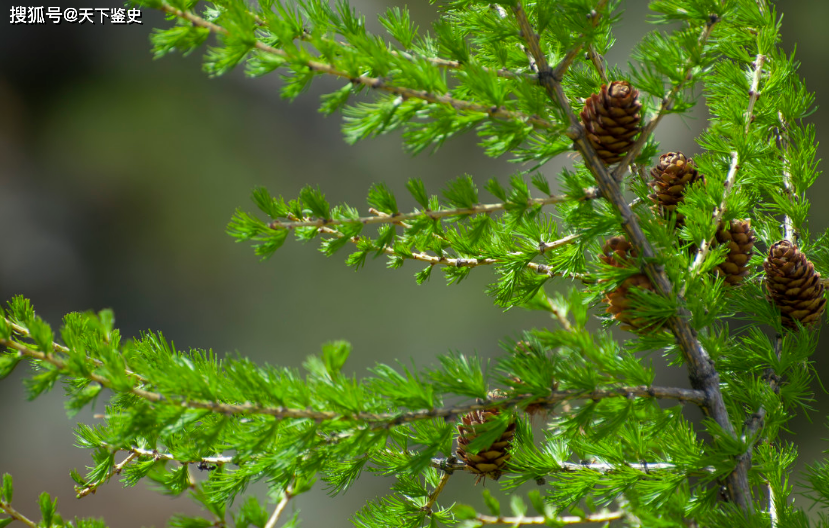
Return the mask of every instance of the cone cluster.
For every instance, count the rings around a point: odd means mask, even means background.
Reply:
[[[750,272],[748,264],[752,254],[756,238],[748,220],[731,220],[727,229],[722,222],[716,234],[717,244],[724,244],[729,247],[729,251],[724,262],[716,266],[715,271],[719,276],[723,277],[726,283],[734,286],[739,285]]]
[[[610,165],[621,161],[625,153],[630,150],[635,142],[634,137],[640,132],[641,110],[642,105],[638,98],[639,92],[626,81],[613,81],[610,86],[602,85],[601,93],[592,95],[586,100],[584,108],[580,115],[588,139],[606,165]]]
[[[698,182],[705,182],[704,176],[700,174],[692,159],[678,151],[661,154],[658,164],[650,170],[651,180],[648,184],[654,192],[649,196],[661,216],[676,215],[676,226],[680,227],[684,224],[685,216],[677,212],[677,208],[685,199],[685,195],[689,186]],[[748,265],[756,239],[749,220],[733,220],[726,224],[721,222],[717,229],[716,238],[712,245],[726,244],[730,248],[725,261],[715,268],[715,272],[724,278],[727,283],[735,286],[741,283],[750,272]]]
[[[658,164],[650,171],[651,180],[649,184],[653,192],[650,196],[651,201],[656,205],[661,216],[667,216],[672,213],[676,214],[676,221],[678,227],[684,223],[684,216],[676,212],[677,206],[684,201],[684,195],[688,186],[699,181],[704,181],[704,177],[699,173],[692,159],[687,157],[680,151],[661,154]]]
[[[768,299],[776,304],[781,312],[783,326],[794,329],[798,322],[807,327],[819,322],[825,308],[824,286],[813,265],[793,243],[784,240],[773,244],[764,263],[766,278],[765,282]]]
[[[604,301],[607,305],[606,312],[612,314],[616,320],[620,322],[622,329],[628,331],[636,333],[642,331],[652,331],[656,330],[648,320],[638,316],[631,305],[630,292],[632,288],[640,288],[655,291],[650,279],[643,273],[638,273],[627,278],[615,289],[605,295]],[[600,259],[607,264],[616,267],[626,267],[625,263],[637,257],[637,250],[622,236],[618,236],[605,241]]]
[[[511,456],[509,452],[515,433],[516,424],[514,420],[510,421],[507,428],[498,439],[485,449],[481,449],[478,453],[467,452],[467,446],[478,437],[478,427],[493,419],[503,411],[497,408],[483,410],[473,411],[463,416],[461,425],[458,426],[458,440],[457,455],[459,459],[466,463],[466,470],[477,475],[476,484],[487,478],[498,480],[502,474],[504,467]]]

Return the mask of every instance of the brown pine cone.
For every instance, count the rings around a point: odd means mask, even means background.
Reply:
[[[653,189],[654,193],[649,196],[652,202],[658,206],[659,212],[662,216],[667,216],[671,213],[675,213],[678,205],[683,201],[687,186],[698,181],[704,181],[704,177],[700,175],[692,159],[688,158],[681,152],[669,152],[660,156],[658,164],[651,169],[649,186]],[[684,216],[677,213],[676,217],[677,227],[683,224]]]
[[[635,287],[655,291],[650,279],[643,273],[638,273],[627,278],[614,290],[605,295],[604,301],[608,306],[605,312],[613,314],[614,318],[621,323],[621,329],[635,333],[642,332],[651,332],[657,330],[648,319],[637,316],[631,305],[631,300],[629,296],[630,290]],[[599,258],[608,265],[619,267],[625,267],[625,262],[636,258],[638,251],[623,236],[617,236],[606,241],[603,247],[603,253]]]
[[[594,94],[586,100],[584,108],[580,115],[588,139],[606,165],[620,162],[624,155],[634,145],[634,138],[640,131],[641,111],[641,103],[638,98],[639,92],[626,81],[613,81],[610,86],[602,85],[600,94]]]
[[[489,421],[502,412],[510,412],[495,408],[469,412],[462,417],[462,424],[458,426],[458,440],[457,455],[466,465],[466,470],[477,475],[475,484],[487,478],[498,480],[502,474],[504,467],[511,456],[509,452],[514,435],[516,426],[515,421],[511,420],[507,428],[498,439],[491,444],[487,449],[481,449],[476,455],[466,451],[466,447],[477,437],[476,427]]]
[[[813,265],[793,243],[785,240],[773,244],[764,263],[766,279],[767,298],[780,308],[783,326],[795,329],[797,320],[806,327],[819,323],[825,308],[824,286]]]
[[[725,282],[734,286],[739,285],[750,272],[748,263],[753,252],[753,248],[756,240],[754,233],[750,226],[750,220],[731,220],[728,230],[722,223],[716,234],[717,243],[728,245],[729,251],[724,262],[715,267],[715,272],[719,275],[724,277]]]

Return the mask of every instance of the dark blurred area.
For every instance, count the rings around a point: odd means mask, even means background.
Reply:
[[[410,177],[421,177],[432,194],[450,179],[469,172],[480,186],[492,176],[504,181],[520,167],[484,157],[474,135],[451,141],[434,154],[411,157],[403,151],[396,133],[349,147],[341,138],[339,116],[325,117],[317,112],[320,94],[340,85],[323,78],[292,104],[279,98],[279,75],[247,80],[240,68],[225,77],[211,80],[201,70],[200,53],[153,60],[148,39],[152,28],[170,26],[158,13],[144,10],[142,25],[11,25],[7,17],[0,33],[0,223],[3,243],[0,252],[0,300],[19,293],[31,298],[38,313],[56,328],[65,312],[113,308],[123,336],[132,337],[147,329],[160,330],[180,348],[212,349],[221,354],[238,352],[260,362],[296,366],[328,340],[347,339],[355,349],[345,368],[360,375],[377,362],[414,359],[418,365],[432,364],[437,355],[452,350],[492,357],[499,355],[499,341],[550,322],[544,314],[497,308],[483,290],[494,278],[491,270],[477,269],[461,285],[447,287],[437,272],[428,283],[417,287],[413,275],[421,267],[408,262],[402,270],[388,270],[380,258],[356,273],[344,265],[345,251],[327,259],[315,245],[290,241],[269,261],[260,263],[249,247],[235,243],[224,231],[235,208],[254,210],[248,195],[257,184],[292,199],[304,184],[320,185],[331,203],[347,202],[365,212],[365,196],[372,183],[384,181],[397,193],[402,209],[414,207],[403,187]],[[75,500],[69,470],[90,464],[89,454],[74,447],[73,422],[63,413],[61,389],[28,403],[21,383],[26,367],[0,384],[0,471],[15,475],[15,505],[25,513],[37,518],[36,495],[45,490],[58,497],[63,516],[103,516],[111,526],[162,526],[173,513],[197,514],[198,509],[188,498],[169,498],[149,490],[145,483],[127,490],[114,480],[84,500]],[[796,44],[803,74],[821,106],[829,95],[825,56],[829,2],[788,2],[782,34],[788,51]],[[388,482],[366,475],[354,490],[333,500],[324,497],[321,488],[294,501],[306,526],[348,526],[347,518],[366,501],[388,491]],[[792,433],[800,449],[802,466],[825,449],[827,396],[816,383],[815,411],[792,422]],[[609,61],[625,65],[630,48],[648,30],[645,0],[628,1]],[[665,149],[698,152],[693,140],[705,125],[705,109],[700,105],[695,119],[667,118],[657,134]],[[822,206],[829,189],[824,177],[811,190],[813,234],[829,225],[829,211]],[[375,15],[398,2],[362,0],[353,4],[368,17],[370,29],[379,30]],[[662,368],[658,383],[688,385],[684,370]],[[412,10],[422,29],[435,17],[435,8],[420,1]],[[479,504],[480,492],[467,485],[446,495]],[[820,143],[829,131],[825,110],[812,116]],[[819,373],[829,380],[823,341],[814,358]],[[543,167],[550,181],[568,158]],[[77,420],[95,422],[90,410]],[[95,1],[78,7],[112,7]]]

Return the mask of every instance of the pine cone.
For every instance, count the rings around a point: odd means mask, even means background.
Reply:
[[[587,137],[599,155],[607,166],[622,160],[623,156],[634,144],[634,138],[640,131],[641,111],[641,103],[638,98],[639,92],[626,81],[613,81],[609,87],[602,85],[600,94],[594,94],[586,100],[584,108],[580,115],[582,123],[586,130]]]
[[[476,427],[489,421],[504,411],[497,408],[473,411],[462,417],[462,424],[458,426],[458,443],[457,454],[460,459],[465,462],[467,471],[477,475],[476,484],[487,477],[497,481],[500,477],[503,468],[510,457],[509,449],[514,436],[516,426],[515,421],[511,420],[507,428],[498,439],[485,449],[481,449],[477,454],[467,452],[466,448],[477,436]]]
[[[729,245],[729,250],[725,261],[714,268],[717,274],[724,277],[725,282],[734,286],[739,285],[750,272],[748,265],[756,239],[749,220],[732,220],[727,230],[722,223],[716,234],[717,243]]]
[[[775,243],[770,249],[765,263],[767,298],[778,306],[781,312],[783,326],[793,329],[797,327],[795,320],[807,327],[819,322],[825,308],[824,288],[819,273],[815,272],[813,264],[790,242],[785,240]]]
[[[638,273],[627,278],[614,290],[606,294],[604,301],[608,306],[605,312],[613,314],[614,318],[620,322],[623,330],[634,332],[651,332],[659,329],[652,326],[652,322],[642,317],[637,317],[631,306],[629,295],[630,289],[636,287],[652,291],[656,291],[648,278],[644,273]],[[619,267],[625,267],[625,262],[635,258],[638,252],[623,236],[617,236],[606,241],[603,247],[603,253],[599,258],[608,265]]]
[[[675,213],[678,205],[684,200],[684,196],[687,186],[704,179],[698,172],[692,159],[688,158],[681,152],[669,152],[660,156],[658,164],[651,169],[651,181],[648,185],[653,189],[654,193],[650,195],[650,199],[657,205],[662,216],[667,216],[671,213]],[[678,226],[683,225],[684,215],[676,214],[676,221]]]

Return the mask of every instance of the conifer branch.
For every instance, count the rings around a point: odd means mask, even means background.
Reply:
[[[215,465],[219,466],[233,462],[233,457],[225,456],[206,457],[190,460],[182,460],[175,458],[172,454],[160,453],[155,450],[149,450],[136,447],[132,447],[128,449],[118,449],[121,451],[126,451],[139,456],[144,456],[151,457],[155,460],[175,461],[181,464]]]
[[[690,476],[703,476],[716,472],[716,468],[710,466],[689,470],[680,467],[672,463],[649,463],[642,461],[638,463],[613,464],[592,462],[575,463],[571,462],[560,462],[558,467],[547,474],[574,473],[585,471],[590,471],[602,474],[610,474],[631,469],[641,472],[645,475],[656,472],[675,472],[679,470]],[[467,468],[467,464],[453,458],[433,458],[430,463],[431,467],[447,472],[461,471]]]
[[[777,141],[780,149],[783,154],[782,175],[784,192],[789,202],[794,203],[797,199],[792,186],[792,177],[789,168],[790,161],[788,155],[789,141],[789,135],[788,124],[780,111],[778,111],[778,117],[781,127],[776,130]],[[790,215],[784,215],[784,239],[798,246],[800,236],[799,230],[794,225]],[[782,128],[782,134],[780,129]]]
[[[97,482],[91,483],[79,490],[77,490],[76,498],[80,499],[88,495],[95,493],[99,487],[108,481],[114,476],[120,474],[126,466],[139,456],[139,454],[135,452],[130,452],[123,461],[115,465],[105,477]]]
[[[6,513],[9,517],[22,523],[31,528],[38,528],[38,524],[31,520],[11,506],[11,504],[4,501],[0,500],[0,510]]]
[[[555,306],[552,300],[548,296],[547,301],[549,306],[550,306],[549,310],[554,318],[559,322],[566,331],[571,332],[574,330],[569,320],[564,312]]]
[[[151,450],[134,447],[128,449],[122,448],[114,448],[118,451],[126,452],[128,454],[122,462],[114,466],[106,476],[97,482],[91,483],[81,489],[76,489],[77,493],[76,498],[80,499],[96,492],[99,487],[110,480],[113,476],[121,474],[124,468],[139,457],[150,457],[154,460],[173,461],[183,465],[198,464],[200,469],[206,468],[211,469],[210,466],[220,466],[232,462],[234,458],[225,456],[210,457],[206,457],[194,460],[182,460],[175,458],[172,454],[160,453],[155,450]]]
[[[289,501],[293,496],[292,494],[293,490],[292,485],[289,485],[285,490],[282,498],[276,506],[272,514],[263,528],[275,528],[277,524],[282,513],[287,505]]]
[[[528,61],[528,67],[530,71],[534,74],[538,74],[538,69],[533,55],[528,48],[524,45],[519,43],[519,47],[526,56]],[[502,20],[508,17],[507,12],[502,5],[494,3],[489,6],[495,10],[498,15]]]
[[[768,487],[769,503],[768,512],[769,512],[771,528],[778,528],[779,524],[779,518],[777,510],[775,496],[773,486],[768,482],[767,489]]]
[[[279,521],[279,517],[285,509],[289,502],[293,497],[293,488],[289,485],[285,490],[285,492],[281,500],[277,504],[268,520],[265,524],[264,528],[276,528],[276,525]]]
[[[420,59],[428,62],[438,67],[454,70],[464,70],[464,64],[459,61],[413,54],[407,52],[395,51],[389,51],[394,56],[398,56],[413,61]],[[487,73],[493,73],[499,77],[511,79],[522,79],[530,81],[536,81],[537,77],[532,74],[514,72],[505,68],[495,69],[484,67],[480,68]]]
[[[284,419],[307,419],[322,421],[350,419],[362,422],[378,424],[382,428],[435,418],[445,418],[478,410],[483,410],[495,407],[502,408],[511,407],[527,401],[529,395],[521,395],[506,399],[487,400],[477,403],[453,407],[448,407],[397,413],[343,413],[332,411],[318,411],[306,409],[293,409],[282,407],[271,407],[250,403],[234,404],[186,399],[172,400],[159,393],[136,388],[127,391],[138,397],[154,403],[167,403],[195,409],[205,409],[219,414],[234,415],[262,414]],[[605,398],[622,397],[630,398],[634,397],[672,399],[704,406],[706,401],[706,396],[703,391],[683,388],[638,386],[601,389],[586,391],[573,389],[552,391],[549,397],[533,400],[535,404],[552,407],[559,403],[567,400],[580,399],[600,400]],[[26,356],[41,360],[51,364],[60,370],[67,370],[67,365],[62,361],[52,356],[29,348],[10,340],[0,339],[0,345],[14,349]],[[85,377],[108,388],[113,388],[107,379],[94,373],[88,373]]]
[[[503,259],[493,258],[455,258],[432,255],[421,252],[410,252],[404,255],[397,251],[392,246],[385,246],[378,249],[387,255],[428,263],[433,266],[453,267],[458,268],[473,268],[481,266],[503,263]],[[570,244],[579,238],[577,234],[572,234],[550,243],[539,243],[539,254],[543,254],[547,251]],[[551,278],[562,275],[547,265],[534,262],[528,262],[525,267],[540,275],[545,275]],[[596,281],[589,274],[573,273],[567,276],[586,283],[592,283]],[[326,227],[320,227],[319,232],[339,237],[346,236],[340,231]],[[349,242],[356,244],[360,242],[361,236],[357,235],[349,238]],[[511,253],[516,257],[520,253]]]
[[[305,218],[287,222],[275,220],[267,225],[274,230],[285,229],[290,230],[305,227],[329,227],[338,225],[359,223],[364,225],[381,224],[397,224],[421,218],[428,218],[434,220],[450,217],[483,214],[488,214],[505,210],[513,204],[507,203],[494,203],[490,204],[479,204],[466,208],[454,208],[434,210],[415,211],[408,213],[401,213],[390,215],[375,215],[350,219],[316,218]],[[598,198],[600,194],[596,187],[584,189],[583,197],[573,198],[566,195],[553,195],[543,198],[532,198],[527,201],[527,207],[542,206],[569,202],[579,202]]]
[[[464,70],[464,64],[458,61],[422,55],[418,55],[403,51],[390,50],[389,53],[396,57],[401,57],[410,61],[423,60],[439,67],[454,70]],[[494,74],[500,77],[513,79],[538,80],[535,75],[516,72],[504,68],[494,69],[482,67],[483,71]],[[305,30],[295,38],[312,44],[313,40],[311,33]],[[266,27],[267,23],[260,17],[254,13],[250,12],[256,24],[261,27]],[[321,39],[339,46],[351,46],[346,42],[341,42],[328,39]]]
[[[25,338],[31,338],[30,332],[25,328],[4,317],[6,324],[17,334]],[[53,342],[52,347],[54,351],[65,354],[69,354],[69,349],[66,347],[57,343]],[[129,376],[134,378],[141,382],[148,383],[147,379],[128,369],[125,369],[125,373]],[[98,366],[102,366],[103,364],[100,360],[92,358],[87,358]]]
[[[693,53],[683,72],[683,80],[674,85],[671,89],[663,98],[658,112],[643,128],[635,143],[615,169],[612,174],[617,181],[621,181],[626,169],[638,155],[661,120],[674,106],[678,94],[693,78],[693,70],[695,66]],[[713,14],[706,24],[698,40],[701,52],[703,50],[716,24],[721,20]]]
[[[594,45],[590,44],[587,49],[587,53],[590,60],[599,75],[601,80],[603,84],[608,84],[609,82],[607,75],[603,57],[597,52]]]
[[[736,182],[736,178],[739,168],[739,154],[734,150],[731,154],[731,161],[727,177],[724,184],[723,197],[719,206],[715,209],[712,219],[715,229],[719,228],[727,207],[727,200]],[[755,59],[752,83],[749,92],[749,101],[745,116],[746,125],[744,129],[745,135],[749,133],[751,124],[754,120],[754,107],[759,96],[759,84],[763,65],[766,59],[764,55],[758,54]],[[711,248],[711,239],[705,239],[701,242],[690,271],[695,272],[701,267]]]
[[[610,512],[590,514],[583,517],[575,516],[563,516],[551,518],[542,516],[532,517],[512,517],[494,516],[479,514],[473,519],[479,522],[483,525],[510,525],[514,526],[531,525],[551,525],[555,526],[594,523],[604,523],[623,518],[627,513],[623,511],[617,511],[615,512]]]
[[[725,181],[724,188],[723,198],[720,204],[715,210],[712,216],[712,223],[718,228],[722,221],[726,208],[726,203],[727,197],[736,180],[736,176],[739,169],[739,154],[734,150],[731,154],[731,160],[728,173]],[[711,249],[711,239],[705,237],[701,242],[689,271],[692,273],[700,269]],[[685,284],[680,292],[683,296],[685,292]]]
[[[583,44],[579,43],[568,51],[553,71],[553,75],[557,82],[561,82],[565,74],[583,48]],[[602,59],[596,52],[591,43],[588,47],[588,55],[605,83],[607,82],[605,70]],[[605,9],[608,0],[599,0],[595,9],[588,13],[593,27],[597,26],[601,16],[599,12]],[[534,40],[539,41],[538,36],[533,33],[532,34],[536,36]],[[528,34],[523,34],[526,39]],[[580,35],[583,39],[586,35]],[[524,29],[522,26],[522,33]]]
[[[585,163],[594,176],[602,194],[620,214],[627,238],[638,248],[644,260],[644,268],[659,294],[667,297],[675,294],[663,267],[654,263],[655,253],[631,209],[624,199],[616,179],[610,172],[586,137],[584,128],[574,113],[558,79],[553,75],[538,43],[538,39],[520,3],[516,2],[513,10],[523,35],[534,54],[539,68],[539,78],[551,99],[562,109],[570,124],[568,135],[574,142]],[[710,357],[701,344],[694,329],[689,325],[690,313],[680,304],[678,313],[669,319],[668,323],[683,352],[693,387],[704,391],[707,398],[703,411],[714,419],[725,432],[736,439],[736,432],[730,420],[720,387],[719,376]],[[753,509],[747,469],[738,465],[727,478],[727,485],[731,499],[741,509],[750,513]],[[703,46],[719,18],[712,15],[700,39]],[[630,150],[618,171],[633,159],[634,151]],[[670,105],[679,88],[675,86],[666,99]],[[692,65],[687,69],[686,80],[692,70]]]
[[[440,95],[421,90],[391,85],[381,78],[370,77],[361,75],[355,76],[326,63],[313,60],[302,60],[301,63],[311,71],[347,79],[354,84],[359,84],[406,98],[420,99],[429,103],[447,105],[461,112],[469,112],[486,114],[492,118],[523,121],[539,129],[551,129],[556,128],[554,124],[538,116],[532,116],[495,106],[488,106],[452,97],[448,95]],[[229,31],[223,27],[208,21],[192,13],[178,9],[167,4],[161,4],[159,9],[167,13],[186,20],[197,26],[207,29],[216,34],[229,35]],[[256,39],[252,47],[267,53],[297,62],[297,58],[291,58],[290,54],[280,49],[269,46]]]
[[[439,496],[442,492],[452,474],[453,473],[449,471],[445,471],[441,476],[440,480],[434,491],[429,495],[427,503],[423,506],[423,510],[430,513]]]

